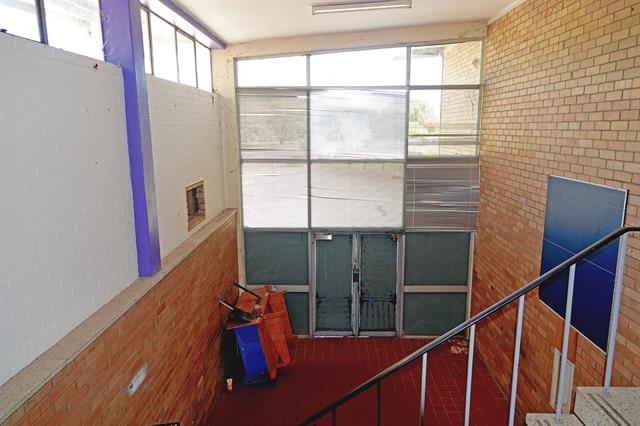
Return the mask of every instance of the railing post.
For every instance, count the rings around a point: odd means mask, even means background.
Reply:
[[[421,382],[420,395],[420,426],[424,426],[425,411],[426,389],[427,364],[427,353],[424,353],[422,356]]]
[[[378,381],[376,387],[376,394],[377,399],[376,414],[376,426],[380,426],[381,422],[381,381]]]
[[[525,299],[525,294],[519,297],[517,315],[516,330],[514,348],[514,357],[512,374],[511,393],[510,398],[509,415],[508,426],[513,426],[515,419],[515,412],[517,396],[517,387],[519,367],[519,360],[520,356],[524,309]]]
[[[564,390],[566,378],[566,367],[568,354],[569,338],[571,323],[572,307],[573,299],[576,264],[570,266],[567,292],[567,296],[565,312],[565,320],[563,334],[562,351],[559,376],[558,387],[556,394],[556,411],[555,416],[556,422],[560,420],[562,413],[562,408],[564,397]]]
[[[332,411],[332,426],[336,426],[337,424],[337,418],[336,414],[337,408],[334,408]]]
[[[466,391],[465,400],[464,426],[469,426],[470,414],[471,390],[472,382],[473,363],[475,342],[475,330],[476,326],[475,324],[470,327],[469,347],[467,365]]]
[[[615,279],[614,284],[612,306],[607,347],[607,353],[605,369],[604,388],[605,392],[608,392],[611,384],[616,342],[618,321],[620,304],[623,287],[623,283],[625,259],[628,238],[628,234],[625,233],[619,240]]]

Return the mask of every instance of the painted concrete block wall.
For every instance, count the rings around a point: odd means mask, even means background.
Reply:
[[[132,206],[124,116],[122,77],[118,67],[9,35],[0,33],[0,345],[1,351],[0,384],[11,377],[137,278]]]
[[[489,26],[485,46],[485,81],[480,154],[481,172],[478,229],[474,259],[473,312],[477,312],[539,275],[548,174],[552,174],[630,190],[625,224],[640,224],[640,0],[527,0]],[[518,408],[520,413],[550,411],[549,399],[553,364],[552,347],[561,347],[563,325],[558,316],[540,301],[536,290],[527,298],[520,365]],[[614,386],[640,386],[640,238],[629,238],[613,377]],[[491,321],[478,327],[477,346],[480,355],[507,393],[510,385],[516,310],[515,303]],[[604,353],[580,334],[572,332],[569,359],[576,367],[574,386],[597,386],[602,384],[605,361]]]
[[[234,211],[225,211],[164,259],[161,273],[151,278],[141,278],[122,292],[96,315],[109,318],[130,302],[135,301],[105,328],[96,334],[90,333],[101,321],[97,317],[82,324],[71,342],[66,337],[53,352],[68,352],[90,336],[94,336],[83,349],[66,359],[64,365],[8,414],[7,422],[0,421],[4,426],[99,425],[147,425],[174,422],[184,425],[204,425],[206,416],[215,397],[224,384],[225,359],[223,341],[228,310],[215,301],[220,300],[232,301],[234,292],[229,283],[237,282],[236,220]],[[145,364],[148,371],[139,388],[131,396],[125,392],[132,378]],[[46,353],[38,362],[47,361],[54,353]],[[0,387],[0,420],[2,416],[2,392]]]
[[[161,251],[161,256],[164,257],[197,230],[223,210],[225,205],[222,137],[220,121],[220,109],[217,101],[211,93],[175,83],[148,75],[149,109],[150,113],[158,219]],[[189,232],[187,226],[187,217],[186,186],[204,179],[205,205],[206,219]]]

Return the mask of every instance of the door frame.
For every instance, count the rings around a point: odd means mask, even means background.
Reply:
[[[354,331],[354,320],[353,299],[354,293],[353,284],[351,289],[352,295],[351,323],[352,331],[316,331],[316,299],[317,291],[316,268],[317,264],[316,247],[317,236],[330,235],[348,235],[352,236],[352,265],[355,250],[353,240],[353,236],[354,232],[350,231],[342,230],[333,231],[329,230],[323,230],[321,231],[309,231],[308,242],[309,240],[309,271],[310,277],[309,281],[311,285],[309,293],[309,331],[312,337],[318,336],[321,337],[336,337],[355,336]],[[323,241],[323,239],[318,240]]]
[[[308,231],[309,277],[309,332],[312,337],[319,336],[323,337],[362,336],[369,336],[392,337],[401,335],[401,326],[402,312],[401,305],[403,297],[402,289],[404,269],[404,232],[383,230],[349,230],[342,229],[336,230]],[[316,251],[316,237],[324,235],[352,235],[352,265],[358,265],[359,277],[358,285],[351,285],[352,298],[351,313],[352,331],[316,331],[316,296],[317,292],[316,271],[317,260]],[[395,287],[396,291],[395,318],[394,330],[388,331],[374,331],[360,332],[360,310],[359,305],[361,268],[360,247],[362,234],[373,235],[388,235],[393,234],[397,235],[396,246],[396,280]]]

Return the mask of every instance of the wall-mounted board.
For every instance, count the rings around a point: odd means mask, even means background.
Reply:
[[[541,267],[541,274],[546,272],[619,227],[623,225],[627,195],[625,190],[554,176],[549,176],[548,185]],[[613,290],[619,242],[615,241],[577,264],[571,322],[574,327],[599,347],[606,351]],[[564,318],[568,280],[568,272],[540,287],[540,299]]]

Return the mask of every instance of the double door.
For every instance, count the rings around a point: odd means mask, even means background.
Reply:
[[[315,233],[313,237],[314,259],[314,301],[315,335],[396,335],[397,311],[397,292],[398,238],[397,234],[381,233]]]

